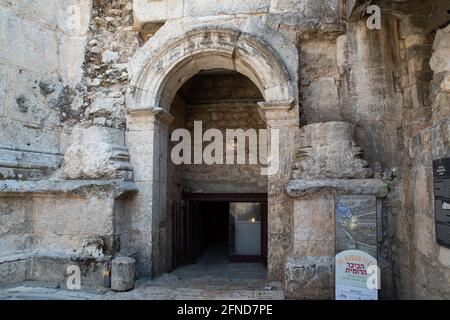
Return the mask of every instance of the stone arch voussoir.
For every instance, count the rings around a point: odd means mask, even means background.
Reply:
[[[266,101],[278,101],[295,100],[295,86],[284,62],[273,48],[261,37],[241,31],[237,28],[227,28],[216,26],[208,26],[206,27],[197,27],[185,32],[175,32],[177,36],[170,37],[171,32],[162,32],[162,36],[155,35],[135,56],[131,62],[129,70],[131,75],[130,88],[127,99],[128,109],[162,108],[169,112],[171,101],[180,87],[189,79],[202,70],[219,69],[234,70],[247,76],[258,86]]]

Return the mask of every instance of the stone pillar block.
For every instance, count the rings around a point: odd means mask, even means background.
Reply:
[[[112,263],[111,282],[111,286],[112,290],[117,291],[128,291],[134,289],[135,273],[135,263],[136,263],[135,259],[128,257],[120,257],[113,259]]]
[[[270,281],[283,281],[284,265],[285,257],[289,254],[289,250],[291,243],[291,219],[292,203],[290,197],[284,192],[285,185],[290,178],[292,163],[296,150],[297,143],[292,143],[298,140],[299,123],[298,116],[298,106],[294,100],[289,100],[285,101],[268,101],[259,103],[258,111],[262,119],[266,122],[268,129],[268,138],[270,153],[278,147],[277,153],[278,159],[274,158],[270,161],[270,173],[268,176],[268,248],[268,255],[267,276]],[[278,139],[276,139],[276,132],[272,130],[276,130],[278,134]]]
[[[287,298],[302,299],[334,299],[334,271],[336,247],[335,216],[336,196],[339,204],[344,199],[348,201],[353,200],[352,212],[366,211],[368,201],[374,205],[376,197],[384,197],[387,191],[386,186],[381,180],[375,179],[317,179],[313,180],[291,180],[287,186],[287,192],[293,199],[293,236],[292,256],[285,261],[285,293]],[[351,197],[342,198],[338,195],[347,195]]]
[[[362,151],[355,143],[353,139],[354,126],[344,122],[312,123],[300,129],[300,145],[294,165],[293,176],[294,180],[288,182],[286,191],[293,199],[293,222],[291,255],[285,263],[285,293],[288,298],[305,299],[334,299],[334,269],[336,248],[335,208],[337,195],[352,195],[352,207],[354,212],[364,211],[367,206],[359,195],[371,196],[370,200],[376,200],[375,196],[385,196],[386,189],[382,181],[369,178],[373,173],[367,162],[362,159]],[[339,242],[347,243],[345,238]]]
[[[133,207],[140,208],[133,213],[137,222],[133,231],[136,236],[130,241],[129,246],[134,248],[139,254],[138,272],[140,276],[152,276],[161,274],[165,269],[165,259],[159,259],[159,252],[163,251],[164,243],[160,244],[159,232],[161,227],[161,222],[166,220],[167,163],[168,129],[173,117],[163,109],[154,107],[129,110],[127,121],[126,144],[130,152],[130,161],[134,168],[134,180],[138,186],[140,195],[134,199]]]
[[[335,250],[334,217],[334,197],[326,193],[319,194],[312,198],[294,198],[293,236],[292,247],[293,255],[286,260],[285,267],[285,293],[287,298],[302,299],[333,299],[334,295],[334,256]]]

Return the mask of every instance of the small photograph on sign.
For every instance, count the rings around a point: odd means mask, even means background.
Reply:
[[[378,300],[378,297],[377,290],[372,290],[364,288],[359,288],[351,287],[343,285],[336,285],[336,300]]]
[[[373,256],[377,256],[377,227],[376,204],[376,198],[373,196],[338,196],[336,199],[335,213],[336,229],[336,252],[352,249],[357,249],[368,253]]]

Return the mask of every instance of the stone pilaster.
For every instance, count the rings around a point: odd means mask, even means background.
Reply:
[[[285,258],[289,252],[291,244],[291,223],[292,218],[291,199],[284,191],[284,187],[290,176],[293,157],[295,153],[295,147],[298,135],[298,108],[296,108],[294,101],[279,101],[275,102],[264,102],[259,104],[259,112],[261,116],[266,122],[268,130],[268,138],[270,149],[274,148],[278,148],[278,160],[273,159],[274,162],[268,164],[278,168],[268,176],[268,243],[268,279],[273,280],[282,281]],[[276,130],[276,135],[272,130]]]
[[[167,151],[168,129],[173,117],[161,108],[149,108],[129,111],[127,122],[126,142],[130,153],[130,161],[134,168],[134,181],[139,189],[139,193],[134,201],[135,212],[132,213],[132,224],[136,235],[132,245],[137,251],[142,253],[138,258],[138,268],[141,275],[155,275],[164,269],[164,261],[160,257],[160,248],[164,248],[164,243],[160,243],[161,238],[160,233],[165,231],[165,226],[161,226],[160,222],[165,220],[166,210],[167,168]]]

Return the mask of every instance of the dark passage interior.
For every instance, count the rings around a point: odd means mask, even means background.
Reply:
[[[193,194],[185,193],[179,207],[174,216],[174,234],[173,245],[175,261],[172,272],[153,281],[155,285],[178,287],[187,286],[197,288],[204,288],[210,286],[238,286],[248,289],[263,288],[266,277],[267,245],[267,194]]]
[[[183,201],[179,211],[174,216],[174,234],[173,245],[175,261],[173,268],[183,265],[196,263],[202,260],[216,263],[245,262],[254,262],[266,264],[267,258],[267,202],[257,200],[266,199],[264,194],[256,197],[238,198],[238,200],[230,201],[223,195],[187,195],[187,199]]]
[[[200,227],[200,239],[201,247],[200,254],[207,258],[214,258],[220,260],[228,260],[229,250],[228,246],[229,240],[229,202],[206,202],[199,202],[198,208]]]

